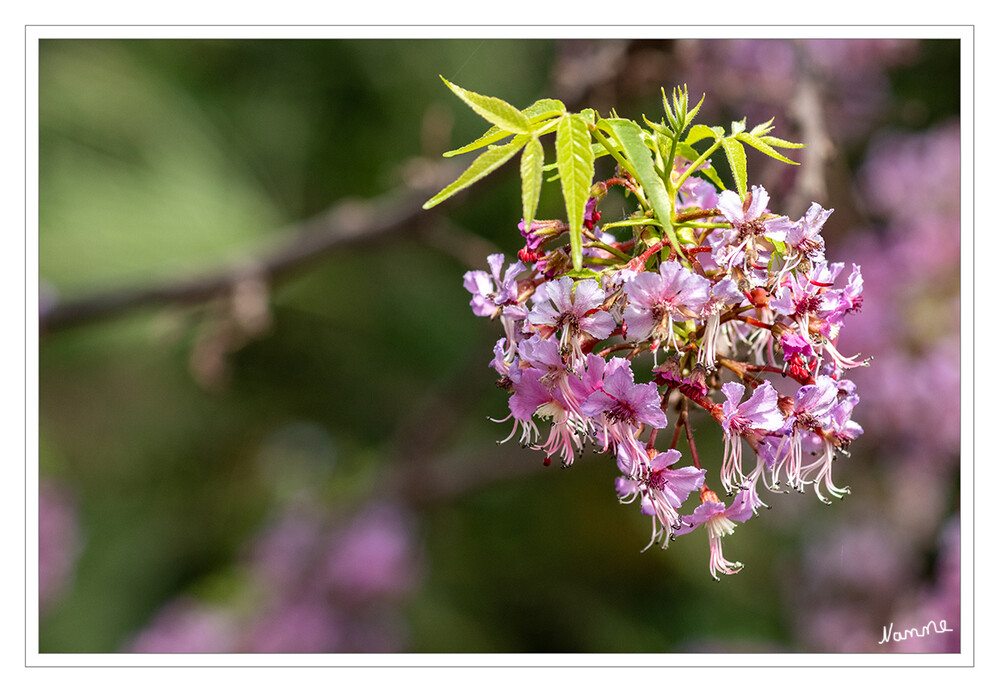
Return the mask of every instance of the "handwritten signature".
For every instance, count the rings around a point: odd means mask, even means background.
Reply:
[[[900,631],[894,631],[894,622],[890,623],[889,626],[883,627],[883,636],[878,645],[882,645],[890,641],[900,642],[908,639],[912,637],[917,637],[921,638],[933,633],[939,634],[954,631],[951,629],[947,628],[946,620],[942,619],[939,622],[931,620],[921,628],[910,628]]]

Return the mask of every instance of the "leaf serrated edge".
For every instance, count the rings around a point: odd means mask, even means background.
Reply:
[[[441,77],[448,88],[478,114],[491,123],[508,132],[516,134],[528,134],[533,129],[530,120],[517,108],[505,101],[496,97],[486,96],[463,88],[452,83],[442,76]]]
[[[778,152],[768,144],[757,137],[749,133],[744,132],[736,135],[736,139],[751,146],[770,157],[788,164],[795,165],[800,164],[788,158]]]
[[[594,175],[594,160],[590,132],[585,118],[576,114],[568,114],[561,119],[556,130],[556,151],[558,167],[570,231],[570,241],[573,266],[577,271],[582,269],[582,227],[585,208]]]
[[[529,120],[536,134],[541,135],[551,131],[557,123],[558,117],[566,112],[565,104],[556,99],[540,99],[521,111]],[[442,156],[448,158],[473,151],[498,141],[512,134],[494,124],[490,129],[471,142],[461,147],[445,152]]]
[[[775,137],[767,135],[765,136],[759,137],[760,140],[774,147],[787,148],[803,148],[807,146],[806,144],[792,142]]]
[[[453,182],[447,186],[423,205],[423,209],[429,209],[473,184],[493,171],[515,155],[526,142],[528,138],[526,135],[519,135],[510,142],[504,145],[491,148],[479,155],[465,171]]]
[[[539,139],[535,135],[527,141],[521,155],[520,169],[522,184],[522,203],[524,228],[530,231],[539,203],[543,177],[544,159],[544,150]]]
[[[720,141],[724,150],[730,166],[739,196],[744,199],[747,191],[747,173],[745,151],[741,143],[733,137],[728,137]]]

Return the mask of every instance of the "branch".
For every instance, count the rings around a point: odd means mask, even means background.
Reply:
[[[459,171],[454,163],[432,163],[417,159],[404,171],[410,181],[394,192],[370,201],[342,201],[320,215],[287,229],[279,235],[290,239],[259,256],[248,254],[221,267],[188,277],[165,279],[154,283],[113,288],[85,296],[43,303],[39,318],[41,336],[89,323],[121,316],[143,308],[175,304],[198,304],[232,292],[248,282],[270,286],[289,275],[325,258],[330,252],[361,246],[405,232],[466,262],[473,255],[491,247],[487,241],[479,240],[453,225],[441,224],[443,212],[422,210],[422,203],[456,177]],[[592,42],[590,69],[578,69],[577,62],[563,58],[562,65],[556,66],[554,80],[572,104],[599,86],[611,81],[617,72],[610,67],[618,64],[626,52],[629,41],[615,42]],[[605,69],[593,70],[593,64],[603,65]],[[480,191],[489,181],[477,185]],[[441,116],[433,114],[433,121]]]
[[[163,280],[157,283],[112,289],[55,303],[43,309],[40,315],[40,333],[44,335],[87,323],[119,316],[138,309],[159,305],[200,303],[230,291],[249,279],[272,284],[320,260],[333,251],[366,245],[402,232],[416,232],[428,227],[439,219],[439,214],[423,211],[422,205],[431,190],[444,184],[455,173],[451,165],[437,165],[424,172],[418,183],[370,201],[342,201],[323,213],[279,233],[286,240],[261,256],[247,256],[229,263],[225,266],[186,278]]]

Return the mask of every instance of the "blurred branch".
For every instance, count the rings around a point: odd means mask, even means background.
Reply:
[[[230,297],[246,284],[269,287],[276,282],[321,260],[332,252],[363,245],[404,232],[411,233],[429,246],[445,252],[470,266],[478,266],[486,255],[497,250],[488,242],[452,224],[442,224],[442,214],[422,210],[423,202],[457,176],[458,171],[453,163],[434,163],[418,158],[403,169],[406,184],[382,197],[367,201],[344,200],[319,215],[287,229],[279,234],[288,240],[259,255],[248,255],[221,267],[188,277],[171,278],[147,284],[119,287],[65,300],[44,301],[39,318],[40,333],[44,335],[86,324],[117,317],[144,308],[167,305],[199,304],[220,297]],[[571,46],[555,68],[552,81],[570,102],[574,103],[586,94],[613,81],[616,72],[611,68],[619,64],[629,45],[627,41],[577,41],[564,44]],[[442,122],[439,113],[428,113],[424,123],[424,138],[436,141],[442,136],[431,127],[449,129],[450,123]]]
[[[419,238],[425,245],[454,258],[462,264],[470,268],[482,268],[486,257],[491,254],[502,253],[502,249],[492,242],[461,227],[446,217],[440,217],[437,224],[424,226],[419,233]]]
[[[170,279],[144,285],[116,288],[81,297],[56,302],[42,310],[40,317],[40,331],[43,335],[83,324],[116,317],[141,308],[160,305],[201,303],[216,297],[229,294],[248,282],[263,282],[269,285],[319,261],[331,252],[364,245],[403,232],[414,233],[430,227],[439,220],[439,214],[422,210],[422,202],[456,175],[453,165],[423,163],[407,185],[382,197],[367,201],[344,200],[323,213],[279,233],[286,241],[258,256],[249,256],[195,276]]]
[[[835,152],[826,127],[819,74],[801,41],[795,41],[793,45],[797,65],[798,82],[796,94],[791,103],[791,112],[801,127],[803,141],[809,143],[802,153],[801,169],[787,204],[792,212],[803,212],[811,200],[827,199],[828,195],[826,177],[827,165]]]

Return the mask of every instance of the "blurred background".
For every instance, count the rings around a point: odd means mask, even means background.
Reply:
[[[959,363],[959,42],[955,40],[224,40],[44,40],[39,52],[39,366],[39,648],[44,652],[951,652],[960,650]],[[835,211],[824,229],[829,260],[862,265],[864,306],[844,327],[839,350],[874,357],[872,367],[851,372],[862,398],[853,416],[866,432],[837,464],[834,479],[853,494],[827,507],[810,493],[763,497],[774,507],[725,540],[726,557],[747,564],[742,574],[713,582],[702,533],[645,553],[650,519],[615,498],[613,460],[589,454],[568,470],[542,466],[542,453],[495,443],[508,435],[506,399],[488,365],[500,326],[472,315],[461,275],[497,250],[512,256],[519,247],[519,182],[513,165],[427,213],[419,206],[468,164],[439,155],[477,137],[487,125],[446,89],[437,76],[521,107],[545,96],[633,119],[662,117],[660,87],[687,84],[692,95],[708,94],[698,120],[714,126],[747,116],[750,126],[774,117],[777,136],[807,143],[794,168],[749,153],[749,179],[769,189],[773,208],[797,219],[813,200]],[[918,627],[943,618],[954,632],[880,646],[883,626]],[[717,426],[703,419],[698,444],[705,461],[722,453]],[[562,215],[556,185],[542,192],[542,219]]]

